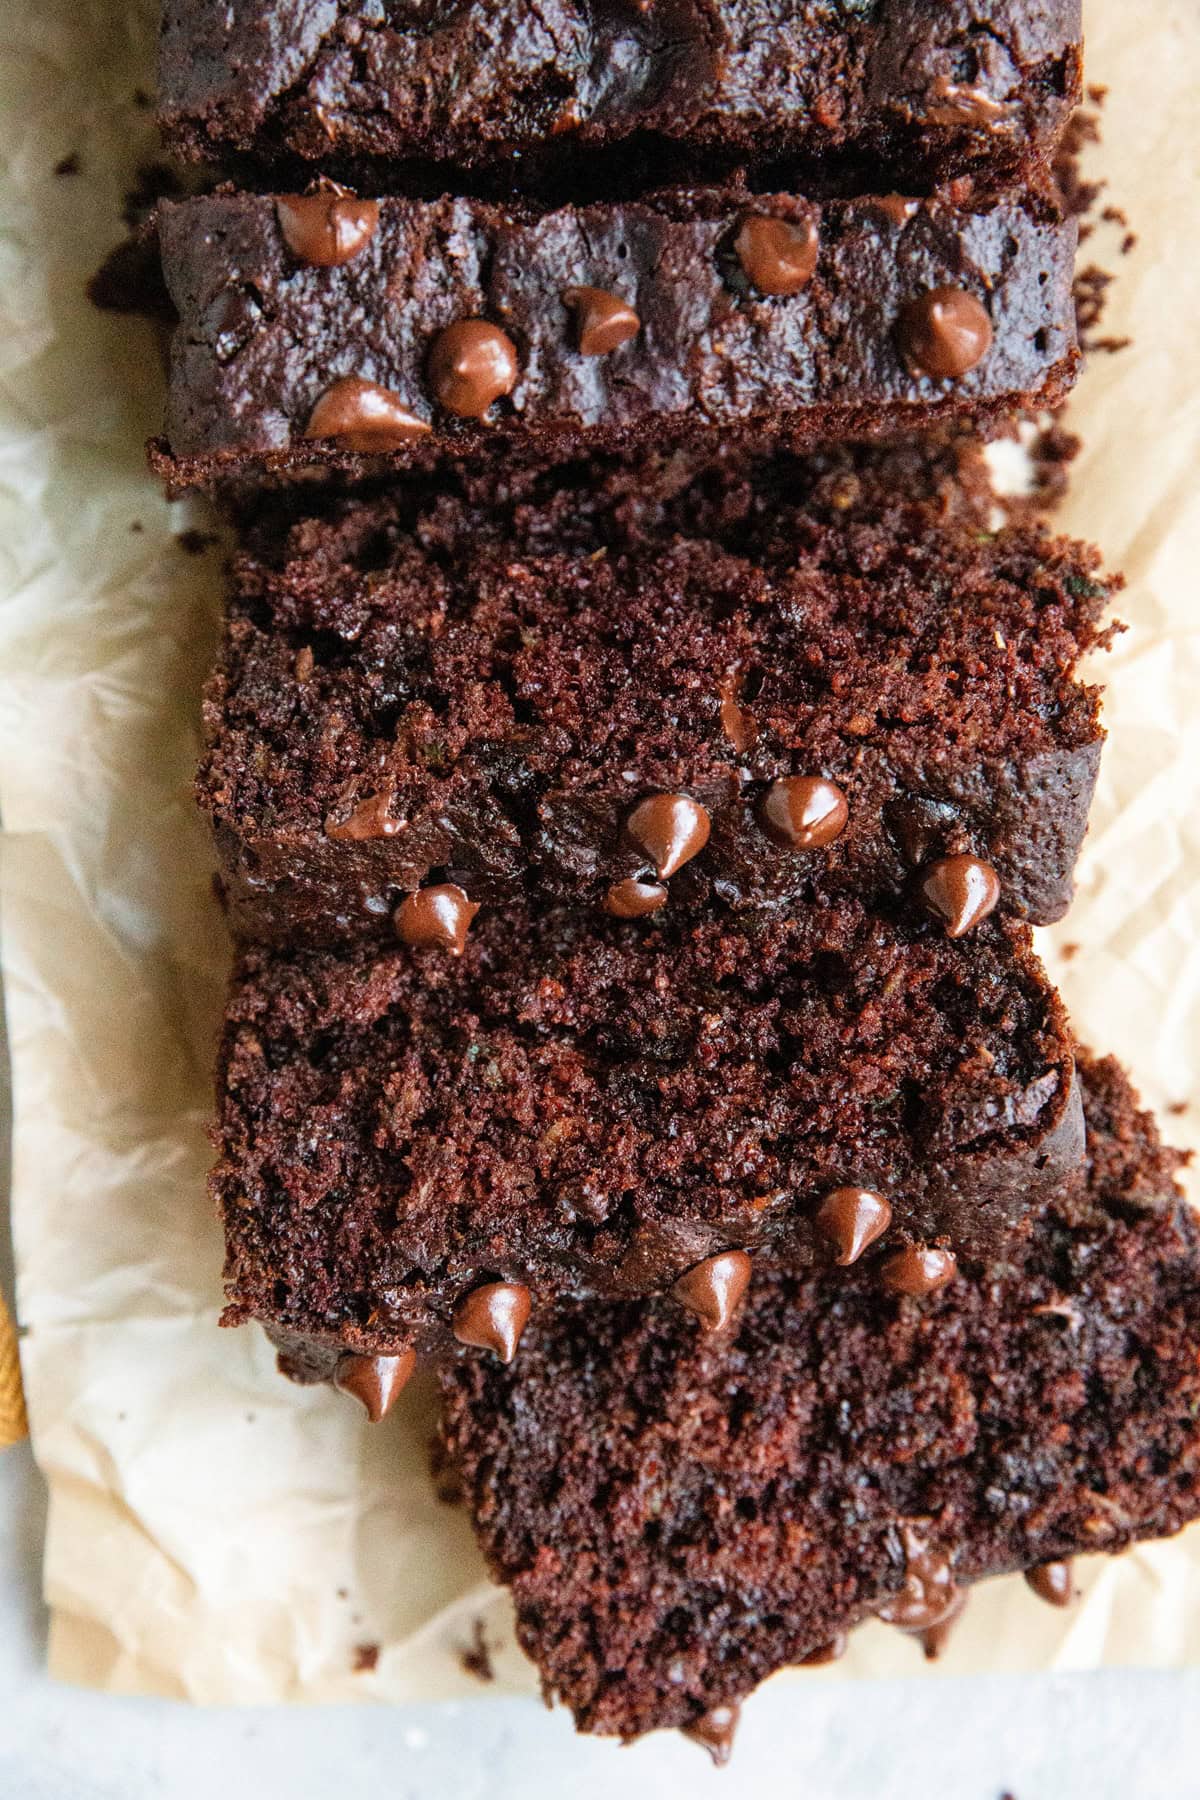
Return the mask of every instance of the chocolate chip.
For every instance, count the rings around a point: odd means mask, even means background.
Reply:
[[[482,319],[467,319],[450,325],[435,338],[428,357],[428,378],[433,395],[442,406],[459,417],[482,419],[497,399],[511,392],[516,383],[519,369],[518,353],[511,339],[498,327]]]
[[[658,910],[667,903],[669,897],[668,890],[658,883],[630,878],[615,884],[608,889],[604,903],[605,909],[609,914],[622,919],[633,919],[645,916]]]
[[[498,1281],[481,1286],[466,1296],[455,1309],[452,1323],[453,1335],[463,1345],[493,1351],[504,1364],[512,1361],[531,1313],[532,1295],[524,1284]]]
[[[437,884],[420,889],[406,897],[394,915],[394,927],[402,941],[413,947],[445,949],[456,956],[462,953],[470,926],[480,907],[471,902],[461,887],[454,884]]]
[[[632,843],[649,857],[660,880],[668,878],[703,849],[710,835],[711,821],[705,808],[685,794],[660,793],[646,797],[632,809],[625,821],[625,833]]]
[[[390,795],[386,792],[369,796],[360,802],[344,820],[336,821],[330,815],[324,822],[325,835],[335,841],[367,841],[394,836],[404,829],[404,821],[389,817]],[[297,679],[307,679],[300,676],[297,671]]]
[[[735,1703],[714,1706],[690,1724],[681,1728],[681,1734],[709,1751],[715,1767],[725,1766],[729,1761],[740,1716],[740,1707]]]
[[[985,356],[992,342],[992,325],[986,309],[978,298],[962,289],[942,285],[913,299],[902,310],[897,330],[902,354],[912,373],[942,379],[957,379],[972,370]]]
[[[813,1218],[819,1233],[834,1247],[836,1264],[847,1267],[856,1262],[866,1249],[886,1232],[891,1222],[892,1210],[887,1198],[875,1191],[851,1186],[834,1189],[824,1197]]]
[[[957,1276],[957,1260],[951,1251],[934,1247],[915,1245],[906,1248],[889,1257],[881,1266],[880,1275],[884,1286],[894,1293],[914,1297],[926,1297],[948,1285]]]
[[[919,1638],[926,1660],[935,1661],[940,1657],[956,1625],[966,1608],[968,1595],[959,1589],[948,1610],[933,1623],[911,1633]]]
[[[927,909],[944,924],[949,937],[957,939],[988,917],[997,904],[1001,890],[995,869],[987,862],[968,854],[960,854],[936,861],[928,866],[921,877],[921,894]]]
[[[928,1546],[923,1536],[910,1525],[900,1528],[905,1554],[905,1580],[899,1591],[875,1612],[882,1621],[909,1632],[924,1633],[950,1617],[960,1606],[960,1595],[949,1560]]]
[[[320,267],[331,267],[346,263],[359,254],[375,233],[379,220],[379,207],[377,201],[329,192],[298,196],[279,196],[275,203],[281,232],[289,248],[301,262]]]
[[[734,249],[746,277],[758,292],[773,296],[791,296],[802,290],[812,278],[818,263],[819,237],[816,221],[810,218],[797,222],[763,215],[751,215],[744,220],[734,241]]]
[[[958,811],[950,804],[919,794],[906,794],[886,804],[883,815],[885,825],[907,863],[914,868],[926,862],[960,823]]]
[[[1070,1558],[1047,1562],[1024,1571],[1025,1581],[1036,1595],[1048,1604],[1062,1608],[1070,1604],[1073,1597],[1073,1568]]]
[[[797,775],[778,779],[765,790],[758,803],[757,816],[764,830],[777,842],[790,848],[806,850],[824,847],[836,839],[845,828],[849,816],[845,792],[835,783],[820,777]]]
[[[846,1653],[848,1641],[846,1633],[838,1633],[831,1639],[799,1658],[796,1666],[821,1666],[840,1660]]]
[[[354,376],[340,379],[320,396],[310,416],[304,434],[307,439],[335,439],[341,448],[357,453],[372,454],[400,449],[430,432],[430,425],[416,416],[390,390],[363,378]]]
[[[415,1351],[410,1348],[396,1355],[367,1355],[347,1353],[338,1358],[333,1377],[334,1386],[341,1392],[350,1395],[362,1404],[371,1423],[378,1423],[385,1417],[412,1374],[415,1363]]]
[[[674,1282],[671,1292],[675,1298],[698,1318],[705,1332],[719,1331],[730,1322],[744,1298],[751,1276],[751,1260],[744,1251],[733,1250],[719,1253],[694,1266]]]
[[[564,303],[575,312],[578,350],[585,356],[607,355],[637,335],[641,328],[640,318],[631,306],[618,295],[596,287],[581,286],[566,290],[562,296]]]

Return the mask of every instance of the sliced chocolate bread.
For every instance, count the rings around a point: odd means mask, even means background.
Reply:
[[[218,1070],[218,1163],[212,1183],[226,1226],[228,1323],[253,1319],[309,1339],[307,1375],[329,1373],[341,1352],[390,1357],[480,1329],[475,1314],[499,1304],[512,1351],[511,1309],[539,1311],[565,1292],[677,1293],[683,1312],[720,1313],[760,1250],[796,1266],[867,1258],[872,1277],[919,1287],[949,1278],[956,1256],[996,1248],[1080,1162],[1083,1132],[1069,1027],[1021,928],[987,919],[957,943],[933,918],[884,918],[849,900],[733,923],[714,911],[689,920],[668,910],[641,922],[512,908],[480,915],[468,933],[462,911],[412,913],[413,946],[345,953],[245,951],[234,976]],[[455,928],[460,955],[440,946]]]
[[[234,571],[222,654],[205,696],[206,752],[197,792],[214,825],[231,920],[240,937],[282,942],[395,935],[414,889],[452,886],[474,905],[527,897],[632,913],[721,902],[786,907],[831,892],[936,909],[947,880],[983,882],[1000,910],[1046,924],[1066,909],[1100,753],[1099,693],[1074,679],[1076,660],[1099,641],[1109,589],[1092,551],[1027,524],[990,530],[987,509],[927,461],[865,449],[801,458],[727,459],[689,473],[662,459],[624,469],[588,466],[500,497],[389,491],[363,499],[264,507],[248,518]]]
[[[289,0],[165,0],[159,74],[160,118],[169,146],[188,156],[262,166],[343,166],[380,179],[417,176],[444,164],[472,181],[553,187],[635,183],[782,159],[803,164],[814,178],[845,180],[882,165],[896,182],[940,180],[969,170],[1026,178],[1041,168],[1080,92],[1079,0],[889,1],[833,6],[808,0],[656,0],[656,4],[562,0],[518,9],[483,0],[434,5],[299,4]]]
[[[539,210],[467,200],[357,199],[331,189],[283,198],[224,193],[161,205],[157,216],[164,275],[176,313],[165,438],[152,449],[155,465],[174,487],[269,471],[429,467],[463,459],[557,461],[583,453],[744,441],[757,449],[915,428],[950,418],[985,422],[1018,408],[1053,404],[1071,384],[1077,362],[1072,284],[1077,225],[1029,194],[966,206],[895,198],[825,202],[725,189],[676,191],[648,201]]]
[[[1062,1602],[1071,1586],[1060,1559],[1174,1532],[1200,1513],[1200,1238],[1173,1182],[1179,1159],[1163,1149],[1116,1063],[1080,1064],[1089,1135],[1087,1179],[1043,1212],[1003,1258],[982,1271],[964,1262],[955,1281],[924,1300],[888,1294],[867,1268],[834,1279],[757,1268],[740,1312],[723,1335],[683,1326],[669,1302],[569,1303],[536,1312],[512,1367],[469,1353],[444,1368],[443,1456],[464,1494],[492,1574],[513,1589],[520,1640],[539,1668],[547,1696],[565,1701],[582,1729],[630,1737],[659,1726],[683,1727],[723,1751],[739,1701],[776,1668],[819,1657],[847,1627],[872,1614],[915,1632],[936,1630],[955,1613],[964,1585],[1004,1571],[1027,1570],[1038,1593]]]

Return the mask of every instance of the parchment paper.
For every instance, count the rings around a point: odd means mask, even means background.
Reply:
[[[421,1388],[373,1430],[337,1395],[282,1383],[260,1333],[216,1331],[221,1245],[204,1192],[209,1063],[227,951],[208,889],[209,849],[189,797],[198,689],[213,640],[220,553],[189,556],[172,536],[182,527],[143,470],[141,441],[159,422],[159,363],[149,327],[96,315],[81,286],[114,239],[121,196],[153,135],[133,90],[148,83],[153,8],[125,0],[8,8],[0,28],[0,105],[6,150],[0,181],[0,895],[16,1108],[14,1211],[25,1378],[37,1456],[51,1488],[45,1573],[54,1671],[101,1687],[185,1696],[200,1702],[430,1697],[479,1690],[458,1660],[482,1615],[501,1686],[534,1686],[509,1637],[507,1598],[486,1584],[464,1520],[433,1498],[424,1468],[431,1399]],[[1130,1061],[1153,1103],[1187,1108],[1166,1120],[1176,1141],[1198,1142],[1200,1117],[1190,1106],[1200,1057],[1200,479],[1200,148],[1195,117],[1200,25],[1196,0],[1091,1],[1088,78],[1110,84],[1102,165],[1141,238],[1121,269],[1107,329],[1134,335],[1134,349],[1094,360],[1070,417],[1087,442],[1063,525],[1099,540],[1132,582],[1121,609],[1133,627],[1107,662],[1109,743],[1075,910],[1048,947],[1085,1039]],[[1200,1661],[1200,1533],[1080,1570],[1086,1597],[1065,1615],[1036,1603],[1018,1580],[977,1592],[939,1670]],[[913,1642],[875,1625],[862,1631],[836,1676],[913,1672],[922,1665]],[[1093,247],[1112,265],[1114,236]],[[79,173],[52,172],[74,153]]]

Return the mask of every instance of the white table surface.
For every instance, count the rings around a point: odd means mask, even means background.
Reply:
[[[718,1774],[693,1745],[662,1734],[630,1749],[574,1738],[565,1712],[548,1713],[531,1700],[491,1699],[435,1706],[200,1711],[169,1702],[117,1699],[55,1685],[41,1672],[44,1620],[37,1585],[43,1495],[27,1446],[0,1455],[0,1800],[278,1800],[551,1800],[609,1800],[616,1791],[626,1800],[710,1792],[719,1800],[746,1795],[775,1800],[1001,1800],[1172,1800],[1200,1794],[1200,1675],[1109,1671],[1090,1676],[1024,1677],[775,1687],[747,1704],[733,1764]]]

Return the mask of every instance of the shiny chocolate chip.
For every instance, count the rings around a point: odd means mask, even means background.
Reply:
[[[458,417],[482,419],[496,400],[512,392],[520,370],[516,346],[503,330],[483,319],[468,319],[451,324],[435,338],[428,356],[429,387],[439,404]]]
[[[396,1355],[370,1355],[347,1353],[338,1358],[332,1381],[339,1391],[353,1397],[362,1405],[371,1423],[378,1423],[385,1417],[412,1374],[415,1363],[415,1351],[410,1348]]]
[[[988,312],[980,300],[965,290],[949,286],[941,286],[916,297],[902,310],[897,331],[903,357],[913,373],[943,380],[958,379],[977,366],[991,347],[993,332]]]
[[[748,1289],[752,1269],[751,1260],[744,1251],[732,1250],[709,1257],[689,1270],[675,1281],[671,1290],[674,1297],[698,1318],[705,1332],[722,1330],[734,1317]]]
[[[792,849],[807,850],[825,847],[843,833],[848,819],[848,806],[845,794],[837,784],[822,777],[796,775],[775,780],[762,794],[757,807],[757,817],[764,830],[778,843]]]
[[[648,856],[660,880],[665,880],[701,851],[709,840],[711,822],[707,809],[685,794],[658,793],[647,797],[634,807],[625,819],[625,832],[630,842]]]
[[[990,863],[969,854],[960,854],[934,861],[923,872],[920,885],[922,898],[928,911],[944,925],[948,936],[956,940],[988,917],[1000,898],[1001,886],[996,872]]]
[[[472,1291],[459,1303],[453,1315],[452,1328],[454,1337],[463,1345],[492,1351],[504,1364],[512,1361],[529,1318],[532,1302],[530,1290],[524,1284],[498,1281],[486,1284]]]
[[[751,215],[744,219],[734,241],[734,250],[749,282],[760,293],[772,296],[790,296],[799,292],[809,283],[816,269],[819,251],[819,235],[815,218],[794,221],[763,215]]]
[[[445,949],[453,955],[460,955],[464,949],[469,927],[480,909],[458,885],[448,883],[428,886],[408,895],[397,910],[394,919],[395,928],[401,940],[412,947]]]
[[[635,310],[619,295],[596,287],[581,286],[566,290],[562,296],[565,304],[575,313],[577,347],[583,356],[607,355],[635,337],[641,329],[641,321]]]
[[[301,262],[320,267],[334,267],[348,262],[358,255],[374,235],[379,223],[378,201],[332,192],[321,192],[307,195],[281,196],[276,199],[276,210],[282,234],[290,250]]]
[[[392,391],[364,378],[353,376],[338,380],[320,396],[310,416],[303,435],[310,440],[334,439],[340,447],[353,453],[378,454],[400,449],[430,433],[431,426],[411,412]]]

